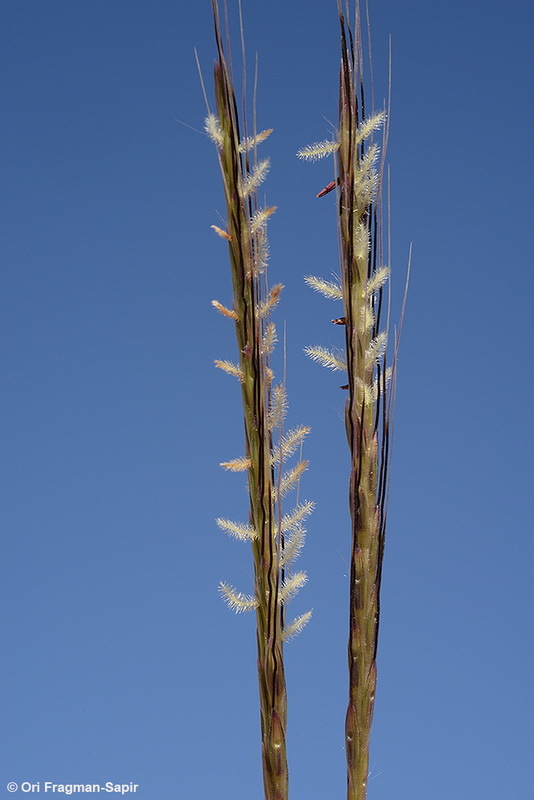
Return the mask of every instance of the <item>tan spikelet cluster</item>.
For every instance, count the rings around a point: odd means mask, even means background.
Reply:
[[[212,305],[223,315],[233,319],[237,319],[237,315],[236,312],[224,306],[217,300],[213,300]]]
[[[211,227],[219,237],[226,239],[227,241],[231,241],[231,237],[227,232],[216,225],[211,225]]]

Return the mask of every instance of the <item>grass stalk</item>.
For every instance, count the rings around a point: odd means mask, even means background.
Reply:
[[[359,27],[353,42],[340,8],[342,54],[339,108],[339,147],[337,154],[339,185],[339,228],[341,248],[342,278],[349,397],[346,405],[345,422],[351,458],[349,496],[352,530],[348,644],[349,696],[345,725],[348,800],[365,800],[369,767],[369,746],[376,686],[376,659],[378,643],[379,597],[384,545],[389,433],[385,341],[378,331],[382,289],[369,292],[368,286],[376,274],[380,245],[379,208],[371,188],[375,175],[365,167],[366,154],[365,141],[361,131],[366,122],[361,73],[361,48]]]
[[[283,494],[297,486],[307,463],[301,461],[288,472],[283,472],[286,459],[298,449],[308,429],[300,428],[283,434],[283,421],[286,403],[284,385],[274,386],[269,360],[276,336],[274,325],[269,318],[270,312],[278,302],[282,286],[268,288],[266,273],[267,248],[266,223],[275,208],[258,208],[256,190],[267,172],[268,162],[257,160],[257,147],[271,131],[248,135],[238,113],[231,68],[225,52],[216,0],[212,0],[218,57],[214,70],[216,114],[209,114],[205,128],[217,147],[225,195],[227,214],[226,230],[213,226],[228,244],[233,290],[233,301],[231,310],[214,300],[214,306],[226,316],[234,320],[239,356],[239,364],[219,361],[217,365],[239,379],[244,413],[245,457],[222,464],[226,469],[248,472],[249,521],[246,526],[219,519],[218,524],[232,535],[251,541],[254,569],[254,595],[247,596],[222,583],[221,590],[231,608],[239,612],[255,608],[256,616],[259,691],[264,789],[266,800],[288,800],[288,772],[286,750],[287,703],[284,669],[284,641],[299,631],[310,616],[310,611],[289,625],[285,625],[285,607],[288,600],[306,580],[305,572],[291,573],[291,562],[301,548],[304,534],[302,523],[313,504],[298,504],[292,514],[283,515],[281,503]]]
[[[373,139],[374,132],[385,125],[386,113],[367,112],[364,93],[363,52],[358,3],[354,35],[347,21],[348,15],[337,0],[341,34],[341,56],[339,102],[339,124],[337,141],[320,143],[303,149],[297,155],[309,161],[336,152],[337,177],[317,195],[323,196],[337,188],[341,275],[341,285],[312,276],[307,277],[308,284],[329,298],[342,300],[343,316],[331,321],[345,328],[345,354],[319,346],[306,348],[309,356],[330,369],[346,370],[347,382],[342,388],[348,391],[345,413],[345,423],[351,462],[349,488],[351,539],[348,653],[349,695],[345,724],[348,800],[366,800],[369,763],[369,747],[375,695],[381,581],[387,505],[391,391],[389,385],[393,369],[387,365],[387,329],[382,331],[383,287],[389,275],[389,267],[382,262],[380,186],[383,160]]]
[[[369,164],[376,159],[365,133],[381,123],[380,115],[365,116],[360,25],[358,19],[354,41],[339,5],[342,55],[340,79],[338,172],[339,186],[339,225],[348,381],[348,398],[346,406],[345,421],[351,459],[349,494],[352,532],[348,646],[349,698],[346,716],[347,800],[365,800],[367,789],[370,738],[376,686],[376,665],[379,619],[379,599],[384,545],[389,433],[388,371],[386,365],[386,335],[380,332],[380,313],[382,302],[382,285],[376,276],[381,268],[380,205],[376,198],[380,177]]]

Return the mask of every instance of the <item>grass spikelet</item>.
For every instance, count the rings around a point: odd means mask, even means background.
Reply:
[[[215,360],[214,362],[217,367],[223,371],[237,378],[241,383],[244,379],[244,374],[243,369],[239,366],[229,361],[225,360]]]
[[[321,346],[308,346],[303,351],[314,361],[326,367],[335,371],[345,371],[347,368],[346,360],[343,354]]]
[[[255,597],[241,593],[231,586],[223,582],[220,582],[219,589],[230,609],[238,613],[242,613],[253,610],[258,608],[259,603]]]
[[[284,641],[287,641],[299,634],[311,618],[312,614],[311,610],[294,619],[293,621],[284,627],[283,636]]]
[[[236,472],[240,472],[245,471],[251,467],[251,462],[249,458],[245,457],[242,457],[225,462],[221,462],[220,465],[222,467],[226,470]]]
[[[231,241],[231,237],[227,232],[216,225],[211,225],[211,227],[215,232],[218,236],[226,240],[227,241]]]
[[[217,526],[235,538],[244,541],[250,541],[258,538],[257,532],[248,524],[238,523],[222,518],[217,518],[216,520]]]
[[[339,147],[339,143],[328,140],[324,140],[324,141],[308,145],[297,152],[297,157],[303,160],[312,161],[317,161],[337,151]]]
[[[238,317],[236,312],[226,307],[216,300],[212,300],[211,303],[215,309],[225,316],[236,320]]]
[[[338,300],[343,300],[343,294],[341,286],[337,283],[331,282],[315,276],[307,275],[304,279],[305,281],[310,287],[319,292],[329,299]]]

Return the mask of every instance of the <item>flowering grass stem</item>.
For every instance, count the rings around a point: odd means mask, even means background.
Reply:
[[[337,189],[341,276],[340,285],[312,276],[306,278],[307,284],[329,298],[342,300],[343,315],[331,321],[345,328],[345,353],[319,346],[307,347],[306,352],[314,360],[331,369],[346,371],[347,382],[342,388],[348,391],[345,413],[345,424],[351,459],[349,494],[351,537],[348,656],[349,694],[345,725],[348,800],[366,800],[369,763],[369,746],[375,695],[381,581],[387,507],[392,367],[388,366],[388,331],[381,328],[383,305],[383,287],[389,276],[389,266],[382,263],[381,183],[383,158],[379,161],[379,147],[373,140],[374,133],[386,125],[386,112],[366,109],[364,63],[358,2],[354,35],[348,23],[348,10],[337,0],[341,35],[338,141],[321,143],[301,150],[298,157],[312,161],[335,152],[337,166],[335,179],[316,196],[322,197]]]
[[[267,223],[275,207],[258,208],[256,192],[268,172],[269,159],[257,160],[256,150],[272,131],[249,134],[239,116],[231,70],[223,44],[217,1],[212,0],[218,57],[214,70],[216,114],[208,113],[206,131],[217,147],[226,201],[227,225],[225,230],[214,226],[217,234],[227,242],[232,276],[233,300],[231,309],[214,300],[214,308],[234,322],[240,362],[216,361],[218,367],[237,378],[241,386],[245,439],[245,456],[223,463],[225,469],[248,472],[249,522],[245,524],[219,518],[218,525],[232,536],[251,543],[254,567],[254,593],[250,597],[223,582],[219,587],[230,608],[238,612],[255,609],[256,619],[263,773],[265,800],[288,800],[288,774],[286,750],[287,701],[284,668],[284,641],[296,635],[305,625],[312,612],[308,612],[286,625],[285,610],[288,602],[306,581],[306,573],[291,571],[291,562],[297,557],[304,540],[303,520],[312,511],[313,503],[297,504],[292,512],[284,514],[281,505],[283,496],[297,487],[307,464],[302,461],[285,472],[285,463],[300,445],[309,428],[301,427],[284,434],[283,423],[287,403],[283,383],[275,387],[269,361],[276,339],[276,329],[268,317],[279,301],[283,286],[279,284],[269,289],[267,282]]]

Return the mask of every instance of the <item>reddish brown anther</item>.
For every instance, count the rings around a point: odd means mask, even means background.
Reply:
[[[319,192],[316,196],[318,198],[323,196],[329,193],[335,189],[339,184],[339,178],[337,178],[337,179],[331,182]]]

